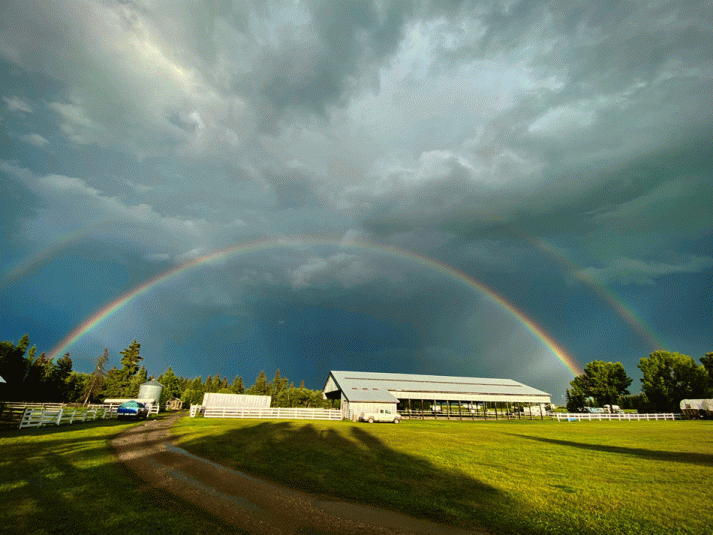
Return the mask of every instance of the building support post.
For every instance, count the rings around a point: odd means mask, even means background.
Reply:
[[[484,419],[486,422],[487,420],[487,402],[484,401],[483,403]]]
[[[459,420],[462,421],[462,405],[461,400],[458,401],[459,411]]]

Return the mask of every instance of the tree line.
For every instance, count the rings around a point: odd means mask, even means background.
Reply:
[[[252,386],[246,387],[242,377],[236,375],[232,382],[218,374],[198,377],[178,377],[170,367],[158,377],[149,376],[140,356],[140,344],[135,340],[120,353],[121,357],[119,365],[106,370],[110,360],[108,347],[94,362],[94,370],[89,374],[72,370],[72,361],[68,353],[57,359],[49,359],[44,352],[38,356],[35,346],[30,347],[29,335],[25,335],[15,344],[8,341],[0,342],[0,375],[6,382],[0,384],[0,400],[13,401],[88,403],[99,403],[106,399],[119,398],[134,398],[138,396],[140,385],[154,378],[164,386],[160,402],[164,405],[169,399],[179,398],[185,405],[202,403],[204,393],[223,393],[257,395],[270,395],[272,407],[293,407],[330,408],[338,406],[338,401],[322,400],[322,391],[305,388],[303,380],[297,387],[277,370],[272,381],[268,381],[265,371],[261,371]]]
[[[641,386],[641,393],[632,395],[629,390],[632,380],[627,375],[621,362],[592,361],[586,365],[583,374],[574,378],[566,392],[568,410],[574,412],[580,411],[587,406],[619,405],[623,409],[635,409],[641,412],[677,412],[680,408],[680,401],[684,399],[700,399],[713,397],[713,351],[700,358],[700,365],[690,356],[678,353],[660,350],[652,353],[646,358],[641,358],[637,367],[642,371]]]
[[[30,347],[29,336],[25,334],[16,344],[6,341],[0,342],[0,375],[7,383],[0,383],[0,400],[17,401],[94,403],[113,398],[132,398],[138,395],[140,385],[150,379],[140,354],[140,344],[135,340],[122,351],[119,365],[106,370],[109,360],[108,348],[95,360],[93,373],[73,371],[69,352],[59,358],[49,359],[44,352],[37,356],[36,346]],[[691,356],[665,351],[656,351],[639,361],[638,367],[642,372],[641,393],[632,395],[628,389],[633,381],[627,374],[621,362],[607,362],[596,360],[587,364],[582,375],[575,377],[566,391],[567,410],[580,411],[587,406],[619,405],[622,409],[636,409],[640,412],[678,412],[681,399],[713,398],[713,351],[702,357],[699,365]],[[251,386],[246,387],[242,377],[236,375],[232,382],[218,374],[198,377],[178,377],[170,367],[155,379],[163,385],[162,404],[173,398],[180,398],[184,404],[200,404],[205,393],[227,393],[271,396],[271,405],[275,407],[300,407],[329,408],[338,403],[330,400],[323,400],[321,391],[306,389],[303,381],[297,387],[277,370],[271,382],[262,370]]]

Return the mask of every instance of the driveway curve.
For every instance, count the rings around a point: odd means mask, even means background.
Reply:
[[[172,445],[169,428],[179,416],[175,415],[165,419],[151,420],[126,430],[111,441],[118,459],[150,486],[173,495],[196,506],[202,515],[209,515],[221,523],[250,534],[263,535],[299,534],[304,535],[352,534],[369,535],[487,535],[484,531],[463,530],[415,518],[374,507],[323,498],[279,486],[222,466]]]

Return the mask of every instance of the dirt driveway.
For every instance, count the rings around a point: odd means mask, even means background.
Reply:
[[[304,535],[351,534],[481,535],[486,532],[460,530],[450,527],[367,506],[328,500],[268,483],[193,455],[171,444],[170,427],[178,415],[163,419],[149,421],[128,429],[111,442],[119,460],[150,486],[172,494],[184,501],[195,505],[199,514],[241,532],[260,535],[300,534]]]

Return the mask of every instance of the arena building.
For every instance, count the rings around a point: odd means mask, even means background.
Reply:
[[[409,418],[437,418],[460,419],[542,416],[546,406],[552,402],[550,394],[509,379],[478,378],[367,372],[331,371],[323,389],[324,399],[340,399],[344,418],[356,420],[361,412],[377,412],[381,409],[396,411]]]

